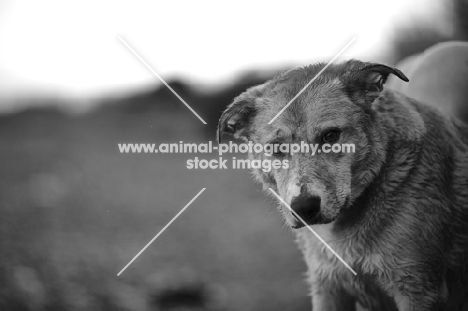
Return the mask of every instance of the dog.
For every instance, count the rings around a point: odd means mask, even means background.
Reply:
[[[260,169],[253,169],[254,177],[267,189],[275,191],[358,275],[355,275],[325,247],[289,209],[280,203],[279,208],[287,225],[295,229],[298,244],[305,257],[313,311],[356,310],[356,306],[370,310],[429,311],[438,310],[468,310],[468,127],[451,116],[444,115],[435,109],[383,86],[390,74],[406,82],[408,78],[398,69],[381,64],[350,60],[340,64],[331,65],[308,86],[273,122],[269,123],[307,84],[326,65],[322,63],[292,69],[263,84],[250,88],[236,98],[221,115],[218,126],[218,142],[223,134],[231,134],[236,138],[261,144],[293,143],[303,141],[320,145],[329,144],[351,143],[355,145],[355,153],[288,154],[277,152],[272,155],[257,153],[248,154],[251,159],[277,158],[289,160],[289,166],[266,172]]]

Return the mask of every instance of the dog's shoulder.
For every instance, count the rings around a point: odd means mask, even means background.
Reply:
[[[385,121],[389,123],[396,132],[397,135],[404,139],[420,141],[425,134],[431,136],[436,133],[439,136],[446,136],[445,139],[468,146],[468,125],[459,120],[454,116],[445,114],[437,109],[427,104],[414,99],[396,91],[390,90],[385,90],[378,99],[373,102],[373,107]]]
[[[427,118],[427,114],[432,113],[418,103],[411,99],[400,93],[390,90],[386,90],[372,103],[373,106],[373,110],[377,112],[382,120],[390,127],[396,136],[405,141],[420,141],[427,131],[426,122],[433,122],[431,118]]]

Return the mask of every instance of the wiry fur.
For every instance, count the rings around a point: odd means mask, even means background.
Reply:
[[[353,143],[357,146],[355,154],[298,154],[287,156],[290,162],[290,169],[279,169],[266,173],[259,169],[253,173],[266,189],[272,187],[288,204],[303,191],[319,196],[321,200],[319,217],[311,224],[316,232],[359,274],[355,276],[305,228],[296,230],[298,243],[305,256],[314,310],[355,310],[355,301],[370,310],[468,310],[468,131],[467,127],[427,106],[390,90],[382,90],[388,74],[394,74],[405,80],[404,75],[394,68],[352,60],[341,64],[331,66],[270,125],[268,123],[310,80],[325,64],[319,64],[291,70],[264,84],[248,90],[237,98],[220,119],[219,136],[228,131],[238,137],[264,144],[271,141],[320,143],[319,136],[328,128],[338,128],[341,132],[340,143]],[[292,226],[297,221],[285,207],[279,206],[286,222]],[[263,154],[251,154],[250,157],[263,158]]]

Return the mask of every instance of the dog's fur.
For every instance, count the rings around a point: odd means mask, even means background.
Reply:
[[[290,205],[298,197],[311,195],[320,197],[320,212],[307,223],[358,273],[355,277],[307,228],[296,229],[297,241],[305,256],[314,311],[355,310],[356,302],[370,310],[468,310],[468,128],[450,117],[442,115],[434,109],[400,94],[383,88],[386,79],[391,73],[406,81],[404,74],[397,69],[382,65],[351,60],[345,63],[329,66],[271,125],[267,124],[325,65],[319,64],[293,69],[264,84],[251,88],[236,98],[223,114],[219,122],[218,137],[227,132],[237,137],[257,143],[291,143],[296,142],[321,143],[321,137],[331,128],[340,134],[338,143],[355,143],[356,152],[347,154],[316,154],[274,155],[289,160],[289,168],[273,170],[267,173],[258,168],[254,173],[265,189],[272,188]],[[301,226],[285,206],[279,206],[287,224],[296,228]],[[265,154],[250,154],[250,158],[265,158]]]

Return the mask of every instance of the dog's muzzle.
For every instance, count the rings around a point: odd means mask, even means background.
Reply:
[[[318,215],[320,211],[321,201],[320,197],[316,196],[300,196],[292,200],[291,207],[297,214],[302,220],[308,224],[313,224],[315,219]],[[294,230],[305,226],[303,222],[293,213],[294,216],[297,220],[297,224],[293,226]]]

